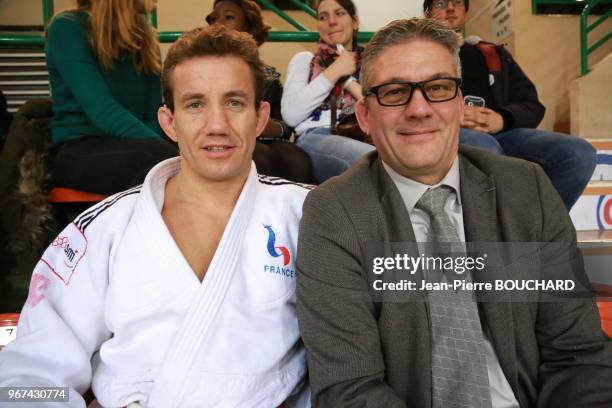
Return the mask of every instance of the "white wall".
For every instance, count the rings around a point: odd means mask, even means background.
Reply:
[[[393,20],[403,18],[418,17],[422,16],[422,0],[354,0],[358,10],[360,18],[360,31],[375,31]]]
[[[0,0],[0,24],[5,25],[42,25],[42,0]],[[54,8],[55,12],[72,7],[76,4],[73,0],[54,0]]]

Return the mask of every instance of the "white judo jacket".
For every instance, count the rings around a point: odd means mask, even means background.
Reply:
[[[91,386],[99,404],[110,407],[123,407],[133,402],[149,407],[247,407],[308,406],[305,354],[299,335],[295,304],[295,256],[301,207],[308,189],[285,180],[258,175],[253,165],[203,282],[199,281],[172,238],[161,216],[165,183],[180,170],[179,158],[164,161],[151,170],[143,185],[112,196],[84,212],[65,228],[43,254],[33,273],[28,298],[20,317],[17,338],[0,353],[0,386],[70,386],[70,402],[62,406],[84,407],[80,394]]]

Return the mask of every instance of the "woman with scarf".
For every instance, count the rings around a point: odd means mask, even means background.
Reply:
[[[372,145],[333,133],[336,125],[346,123],[354,118],[355,104],[362,96],[358,78],[362,48],[357,45],[357,34],[359,23],[356,8],[352,0],[321,0],[317,6],[318,29],[320,36],[317,50],[315,54],[306,51],[296,54],[289,64],[281,106],[285,122],[294,127],[298,137],[296,143],[306,151],[312,159],[314,179],[321,183],[330,177],[340,174],[366,153],[374,149]]]
[[[253,156],[258,172],[266,175],[280,177],[293,181],[303,183],[310,183],[312,178],[312,167],[309,156],[300,148],[289,141],[293,130],[282,120],[281,111],[281,99],[283,88],[280,79],[280,73],[273,67],[266,64],[265,69],[266,79],[263,99],[271,104],[270,119],[267,126],[258,138]],[[260,7],[254,0],[215,0],[213,4],[213,11],[205,18],[208,24],[219,24],[231,29],[251,34],[259,46],[266,42],[270,27],[264,23]]]

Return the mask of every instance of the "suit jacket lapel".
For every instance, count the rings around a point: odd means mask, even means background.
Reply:
[[[415,235],[410,220],[408,212],[397,188],[392,180],[383,167],[379,158],[372,164],[373,168],[373,180],[374,184],[377,188],[379,198],[385,217],[393,221],[387,225],[390,236],[397,241],[410,242],[415,242]]]
[[[413,355],[408,349],[405,354],[396,355],[389,357],[406,360],[404,375],[414,374],[414,367],[419,367],[417,375],[421,376],[420,387],[410,386],[415,383],[410,377],[404,379],[404,385],[414,401],[420,401],[423,408],[431,407],[431,365],[429,308],[424,295],[421,291],[403,291],[404,300],[386,303],[384,307],[395,316],[394,320],[405,322],[418,322],[418,324],[408,324],[417,332],[412,334],[420,339],[420,346],[427,345],[424,352]],[[379,228],[379,239],[402,245],[394,247],[396,253],[406,253],[412,257],[418,257],[419,253],[415,236],[407,209],[396,186],[383,167],[381,162],[379,158],[371,164],[371,173],[372,181],[378,194],[378,201],[380,205],[380,220],[385,220]],[[422,271],[418,270],[411,278],[420,288],[420,283],[423,277]]]
[[[389,221],[386,225],[390,240],[395,243],[400,243],[404,244],[396,253],[406,253],[410,256],[415,257],[419,257],[419,251],[416,245],[416,239],[410,218],[404,202],[397,188],[391,178],[384,169],[379,158],[373,164],[373,171],[374,183],[377,188],[382,209],[385,218]],[[417,270],[411,278],[419,283],[423,278],[422,271]],[[424,296],[418,291],[420,298],[424,300]]]
[[[494,180],[479,169],[461,154],[460,157],[460,172],[462,204],[466,242],[485,243],[483,247],[488,251],[494,250],[495,244],[501,241],[497,217],[496,190]],[[515,340],[514,336],[507,333],[514,333],[511,304],[507,302],[501,302],[490,299],[479,304],[479,308],[483,312],[491,339],[502,369],[517,399],[519,394]],[[475,276],[474,281],[485,282],[501,276],[496,273],[487,275],[487,269]],[[485,296],[478,296],[479,300]],[[492,254],[499,259],[498,255]],[[498,272],[504,273],[503,269]]]

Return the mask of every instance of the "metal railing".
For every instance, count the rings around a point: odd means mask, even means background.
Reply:
[[[296,28],[299,31],[270,31],[268,41],[273,42],[315,42],[319,40],[319,35],[317,31],[309,31],[308,29],[274,5],[271,0],[255,0],[264,8],[273,12]],[[44,38],[40,35],[29,35],[9,34],[7,35],[0,35],[0,47],[23,47],[44,46]],[[54,0],[42,0],[43,20],[45,28],[54,14]],[[181,36],[182,32],[158,32],[158,37],[160,42],[165,43],[173,42]],[[301,10],[316,19],[316,12],[311,8],[303,0],[288,0]],[[358,35],[358,41],[362,43],[369,41],[373,34],[372,32],[360,32]],[[154,13],[151,20],[153,25],[157,27],[157,15]]]
[[[54,13],[54,1],[52,0],[42,0],[43,19],[43,23],[45,28],[52,17]]]
[[[612,38],[612,32],[607,33],[590,47],[588,45],[588,35],[597,27],[612,16],[612,9],[610,9],[590,24],[588,22],[588,17],[596,5],[603,0],[590,0],[583,10],[580,17],[580,57],[581,75],[583,76],[587,74],[590,70],[588,66],[588,59],[590,54],[591,54],[605,43]]]
[[[271,1],[267,0],[256,0],[256,2],[260,4],[263,8],[268,9],[272,11],[299,30],[301,31],[308,32],[309,30],[301,24],[274,5]],[[307,6],[304,4],[305,8]],[[296,3],[300,3],[299,1]]]

